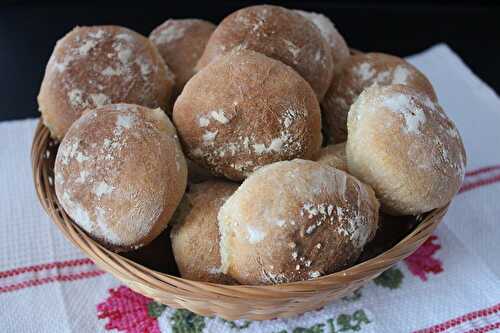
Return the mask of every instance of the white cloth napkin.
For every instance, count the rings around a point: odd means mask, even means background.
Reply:
[[[463,137],[468,155],[468,171],[462,191],[454,201],[445,219],[432,238],[409,259],[400,263],[347,299],[336,301],[322,309],[292,318],[258,322],[243,321],[227,322],[217,318],[200,317],[186,311],[167,308],[131,291],[107,273],[101,271],[77,249],[65,240],[42,210],[35,196],[30,167],[30,148],[36,120],[13,121],[0,124],[0,332],[88,332],[113,330],[129,332],[257,332],[290,333],[385,332],[488,332],[500,329],[500,266],[499,253],[500,229],[498,223],[500,215],[500,100],[493,90],[476,77],[446,45],[438,45],[408,59],[427,75],[434,85],[441,104],[457,125]]]

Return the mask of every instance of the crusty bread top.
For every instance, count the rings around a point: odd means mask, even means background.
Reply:
[[[371,188],[344,172],[316,162],[296,159],[292,161],[277,162],[263,167],[251,175],[227,201],[222,207],[218,217],[221,234],[221,246],[222,268],[241,283],[269,284],[309,279],[335,271],[355,261],[366,243],[374,236],[378,221],[378,203]]]
[[[374,86],[364,91],[350,109],[348,119],[349,134],[346,149],[349,172],[374,188],[385,212],[400,215],[415,215],[443,206],[449,202],[458,190],[464,177],[466,158],[464,147],[460,135],[455,126],[438,104],[420,91],[404,85]]]
[[[334,66],[335,71],[340,70],[342,64],[350,55],[350,51],[348,45],[343,37],[336,28],[332,21],[329,18],[322,14],[313,12],[309,12],[301,10],[294,10],[298,13],[305,17],[313,23],[320,31],[322,35],[326,40],[330,46],[332,51],[332,55]]]
[[[331,143],[339,143],[345,141],[347,137],[347,114],[351,105],[363,90],[374,84],[382,85],[397,84],[402,84],[407,85],[419,90],[423,93],[428,95],[435,102],[437,98],[431,83],[428,80],[420,71],[403,59],[391,55],[380,53],[364,53],[354,55],[348,58],[346,62],[342,65],[340,72],[335,74],[329,89],[324,98],[321,104],[326,128],[327,137]]]
[[[57,196],[64,209],[75,222],[97,240],[113,248],[124,249],[145,245],[160,233],[165,227],[183,195],[187,180],[186,163],[173,126],[162,110],[158,109],[154,110],[130,104],[114,104],[85,112],[71,127],[58,150],[55,166],[55,187]]]
[[[195,280],[219,283],[235,283],[231,279],[222,273],[220,269],[221,265],[219,246],[219,233],[217,217],[220,208],[239,186],[238,184],[222,180],[211,180],[190,185],[173,219],[173,226],[170,234],[174,256],[182,277]]]
[[[282,7],[266,5],[258,5],[241,9],[227,16],[218,26],[212,35],[202,56],[197,66],[198,70],[234,48],[250,49],[264,54],[272,58],[279,60],[295,69],[311,85],[319,100],[322,99],[331,81],[334,66],[330,47],[316,26],[300,14]]]
[[[175,75],[176,80],[175,84],[176,88],[176,94],[179,94],[185,84],[194,74],[194,68],[204,50],[210,36],[216,27],[213,23],[204,20],[196,19],[169,19],[153,30],[150,35],[149,38],[157,47],[165,62]]]
[[[298,158],[312,159],[318,151],[321,143],[321,116],[318,102],[312,90],[305,80],[290,67],[265,55],[248,50],[235,50],[215,61],[194,76],[187,84],[174,105],[173,119],[187,154],[193,161],[217,174],[235,180],[243,179],[260,166],[281,160]]]
[[[173,85],[173,76],[154,46],[147,38],[129,29],[117,26],[94,26],[90,27],[77,27],[58,41],[47,65],[45,75],[38,98],[39,106],[44,122],[49,128],[53,136],[61,139],[74,121],[80,116],[83,110],[113,103],[132,103],[153,108],[167,106]]]

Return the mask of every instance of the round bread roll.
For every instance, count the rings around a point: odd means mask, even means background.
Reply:
[[[272,284],[306,280],[337,271],[354,263],[361,253],[364,246],[375,234],[377,228],[379,204],[371,188],[344,172],[316,162],[296,159],[292,161],[282,161],[263,167],[251,175],[226,202],[220,210],[218,217],[221,239],[220,246],[222,270],[242,284]]]
[[[193,280],[220,283],[236,283],[232,279],[220,271],[221,264],[219,248],[219,231],[217,217],[220,208],[238,187],[238,184],[219,180],[214,180],[196,184],[192,184],[185,195],[175,216],[173,227],[170,234],[173,252],[178,267],[182,277]]]
[[[249,49],[261,53],[278,60],[292,67],[311,85],[319,100],[323,98],[331,81],[334,65],[329,45],[317,27],[307,19],[293,11],[282,7],[266,5],[259,5],[243,8],[229,15],[221,22],[213,33],[208,42],[205,50],[197,65],[197,69],[201,69],[221,56],[235,48],[242,49]]]
[[[120,102],[138,104],[152,108],[166,107],[170,99],[173,86],[173,76],[153,44],[145,37],[129,29],[117,26],[95,26],[91,27],[76,27],[58,42],[47,65],[38,98],[38,102],[44,123],[49,129],[53,138],[62,139],[73,122],[78,119],[83,110]]]
[[[160,109],[154,110],[135,105],[125,104],[113,104],[85,112],[70,128],[59,148],[55,164],[55,187],[57,198],[68,215],[84,230],[92,237],[107,247],[117,251],[135,249],[147,244],[163,231],[184,194],[187,180],[187,166],[174,127],[164,112]]]
[[[212,63],[194,76],[187,84],[174,105],[173,119],[187,154],[193,161],[216,175],[222,175],[233,180],[241,180],[261,166],[278,161],[298,158],[313,159],[318,152],[322,141],[321,130],[321,114],[318,102],[308,83],[291,68],[278,61],[259,53],[248,50],[235,50]]]
[[[175,95],[179,94],[186,83],[194,74],[194,68],[202,54],[209,38],[216,26],[210,22],[198,19],[170,19],[165,22],[153,30],[149,37],[152,42],[156,45],[165,62],[175,75]]]
[[[347,172],[347,164],[345,148],[345,143],[342,143],[334,145],[329,145],[324,147],[320,150],[318,159],[317,160],[318,163],[332,167]]]
[[[364,182],[372,186],[381,202],[383,212],[395,215],[417,215],[445,205],[449,202],[459,189],[463,179],[466,161],[465,151],[459,134],[454,124],[448,118],[439,105],[419,90],[404,85],[374,86],[364,91],[350,109],[348,119],[348,129],[349,133],[346,148],[347,160],[349,172]]]
[[[294,10],[312,22],[320,31],[322,35],[326,40],[331,47],[332,55],[334,66],[335,71],[340,70],[342,64],[350,55],[350,51],[348,46],[345,40],[335,27],[332,21],[327,17],[321,14],[313,12],[309,12],[300,10]]]
[[[397,84],[405,84],[426,93],[432,100],[436,101],[437,97],[431,84],[425,76],[413,66],[403,59],[390,55],[379,53],[361,53],[352,56],[344,63],[339,73],[335,75],[328,91],[321,105],[323,113],[323,117],[327,139],[332,143],[338,143],[346,141],[347,137],[347,115],[352,104],[364,89],[374,84],[382,85]]]

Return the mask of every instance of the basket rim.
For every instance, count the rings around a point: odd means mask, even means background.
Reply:
[[[140,283],[129,278],[133,269],[135,277],[139,276],[152,285],[163,288],[165,292],[172,292],[186,300],[194,299],[191,293],[203,291],[208,295],[213,296],[219,294],[227,297],[227,293],[231,293],[233,298],[261,300],[265,295],[266,299],[272,293],[274,299],[287,298],[304,295],[303,293],[331,290],[332,286],[342,283],[352,283],[361,282],[367,279],[367,275],[373,278],[381,273],[381,268],[386,269],[413,253],[428,237],[440,222],[450,206],[451,201],[444,206],[424,214],[423,219],[414,230],[392,247],[376,256],[340,271],[310,280],[300,281],[271,285],[229,285],[191,280],[157,271],[144,266],[106,248],[89,237],[77,224],[73,222],[59,204],[57,199],[50,201],[43,189],[50,188],[50,177],[43,163],[45,152],[50,140],[50,135],[47,128],[40,119],[37,125],[32,143],[31,156],[33,178],[37,195],[42,206],[51,219],[68,239],[94,261],[96,265],[130,286]],[[198,294],[196,299],[201,298]]]

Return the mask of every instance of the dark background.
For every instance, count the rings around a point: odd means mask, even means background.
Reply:
[[[47,61],[57,40],[76,25],[114,24],[128,27],[146,35],[156,26],[169,18],[181,18],[196,17],[206,19],[216,23],[229,13],[239,8],[263,2],[245,1],[164,1],[160,2],[138,1],[128,4],[123,1],[8,1],[0,4],[0,100],[2,107],[0,111],[0,120],[15,119],[38,116],[36,98]],[[474,72],[498,92],[500,88],[500,18],[499,1],[343,1],[266,1],[269,3],[323,13],[332,19],[351,47],[366,51],[379,51],[404,56],[419,52],[437,43],[446,42],[471,67]]]

